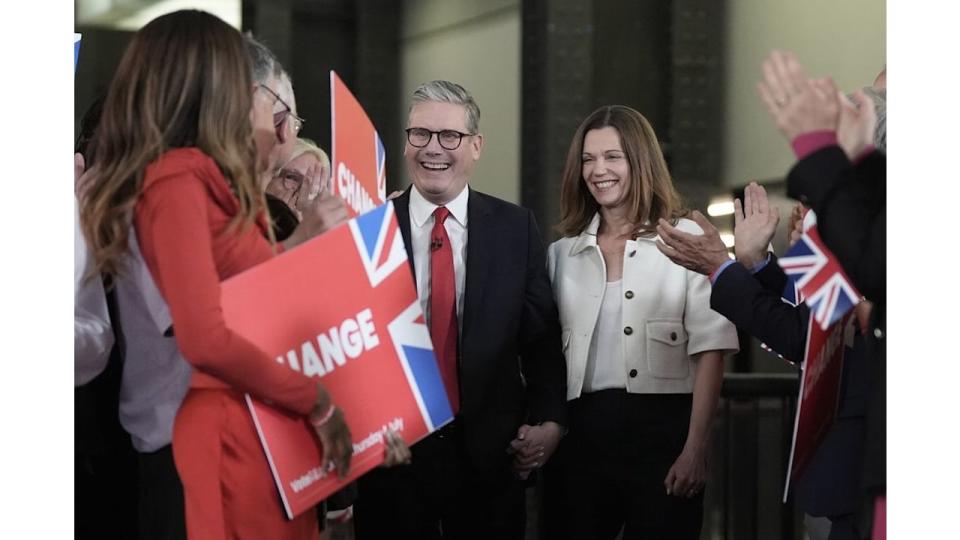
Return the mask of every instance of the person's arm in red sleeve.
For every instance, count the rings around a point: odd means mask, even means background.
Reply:
[[[311,379],[277,362],[256,346],[228,328],[225,323],[220,304],[220,280],[214,257],[208,218],[206,187],[200,182],[187,174],[153,183],[143,194],[136,208],[135,221],[138,238],[144,257],[170,309],[178,347],[185,358],[197,369],[214,376],[236,389],[273,402],[288,410],[305,415],[311,412],[318,400],[318,384]]]

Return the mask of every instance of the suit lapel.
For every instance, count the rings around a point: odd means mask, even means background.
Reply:
[[[471,190],[468,203],[467,254],[462,329],[462,341],[466,342],[470,334],[471,327],[479,306],[482,301],[484,288],[486,283],[494,246],[494,224],[490,219],[490,208],[482,194]]]
[[[393,200],[394,208],[398,223],[404,243],[412,275],[414,276],[414,284],[416,289],[416,280],[415,263],[412,248],[409,209],[411,184],[400,196]]]

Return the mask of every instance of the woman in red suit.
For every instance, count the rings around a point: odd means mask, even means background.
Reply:
[[[314,427],[328,458],[342,476],[348,469],[353,447],[345,420],[321,384],[282,365],[225,325],[220,305],[220,282],[273,257],[282,247],[271,242],[262,188],[255,180],[276,140],[274,114],[283,110],[273,89],[254,83],[242,35],[211,14],[183,10],[153,20],[133,37],[111,84],[93,147],[96,165],[83,193],[83,229],[100,271],[115,274],[123,270],[131,222],[145,261],[170,309],[175,337],[181,353],[194,367],[190,389],[176,417],[173,442],[174,457],[184,488],[188,537],[202,540],[231,538],[318,539],[316,516],[308,512],[291,521],[285,519],[265,457],[243,398],[245,392],[272,402],[276,407],[304,416]]]

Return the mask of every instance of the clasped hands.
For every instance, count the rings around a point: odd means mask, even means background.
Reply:
[[[513,468],[518,477],[525,481],[532,471],[543,466],[552,455],[556,449],[562,436],[562,427],[554,421],[546,421],[539,425],[532,426],[527,424],[521,425],[518,429],[516,438],[511,441],[506,452],[513,455]]]

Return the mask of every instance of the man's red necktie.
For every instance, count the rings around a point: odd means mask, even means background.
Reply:
[[[435,223],[431,235],[431,256],[430,331],[441,375],[445,385],[452,410],[455,415],[459,410],[460,401],[458,381],[457,356],[458,326],[457,319],[456,286],[452,247],[443,223],[450,214],[446,207],[438,207],[434,212]]]

